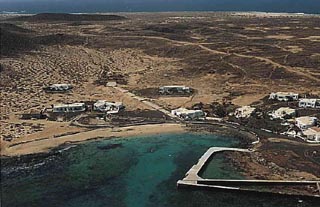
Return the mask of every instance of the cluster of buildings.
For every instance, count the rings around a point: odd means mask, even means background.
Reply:
[[[297,110],[289,107],[281,107],[269,113],[268,114],[271,120],[278,119],[284,120],[287,124],[293,126],[285,134],[290,136],[299,137],[309,142],[320,142],[320,127],[318,127],[318,118],[309,116],[297,117]],[[52,105],[52,112],[55,113],[83,112],[91,108],[91,110],[108,114],[115,114],[126,107],[120,102],[109,102],[105,100],[98,100],[90,107],[83,103],[62,104]],[[271,93],[268,99],[287,102],[290,101],[294,101],[298,102],[298,107],[303,108],[307,108],[320,109],[320,99],[312,98],[299,98],[299,94],[288,92],[279,92],[275,93]],[[171,111],[171,114],[181,119],[186,121],[201,120],[205,120],[207,114],[201,110],[192,110],[184,108],[179,108]],[[179,94],[189,94],[193,91],[189,87],[183,86],[164,86],[159,88],[159,93],[164,95]],[[239,119],[244,119],[248,118],[258,111],[257,109],[251,106],[244,106],[237,109],[231,115]],[[45,90],[55,92],[63,92],[71,90],[73,87],[69,84],[54,84],[45,88]]]
[[[103,112],[107,114],[114,114],[119,113],[119,111],[125,108],[123,104],[120,102],[110,102],[103,100],[99,100],[93,104],[93,110],[99,112]],[[70,104],[60,104],[52,105],[52,112],[55,113],[68,113],[83,112],[87,110],[88,110],[88,106],[84,103],[72,103]]]
[[[292,122],[292,118],[294,118],[293,121],[295,127],[292,127],[284,134],[292,136],[301,138],[309,142],[320,142],[320,127],[318,127],[318,121],[317,117],[309,116],[296,117],[297,113],[295,109],[288,107],[282,107],[270,113],[269,114],[272,119],[284,119]],[[281,101],[298,101],[298,107],[303,108],[320,109],[320,99],[312,98],[299,98],[299,94],[293,93],[277,92],[279,93],[271,93],[269,99]]]
[[[187,121],[204,120],[206,119],[206,114],[204,111],[200,110],[194,110],[183,108],[179,108],[174,110],[173,111],[172,109],[171,114],[179,118],[180,119]],[[183,85],[173,85],[169,86],[165,86],[159,87],[159,94],[164,95],[188,95],[192,93],[193,91],[191,88]]]
[[[299,101],[297,105],[301,108],[314,108],[319,109],[320,107],[320,99],[312,98],[300,98],[299,100],[299,94],[290,92],[279,92],[275,93],[271,93],[269,97],[270,100],[287,101]]]
[[[91,110],[108,114],[111,114],[120,113],[118,112],[126,107],[120,102],[109,102],[105,100],[97,100],[91,107],[89,106],[85,103],[78,103],[58,104],[52,105],[51,109],[51,112],[56,113],[69,113],[84,112],[90,109]],[[73,89],[73,85],[69,84],[53,84],[43,88],[46,92],[52,92],[61,93],[70,91]]]
[[[91,110],[108,114],[113,114],[120,113],[118,112],[126,107],[120,102],[109,102],[105,100],[99,100],[89,106],[85,103],[80,103],[60,104],[52,105],[51,111],[54,113],[70,113],[83,112],[89,110]],[[172,114],[184,120],[196,120],[205,119],[206,114],[200,110],[190,110],[183,108],[172,110]],[[159,87],[159,94],[166,95],[184,95],[192,93],[192,89],[189,87],[177,85],[170,86],[165,86]],[[64,92],[72,90],[73,86],[70,84],[54,84],[43,88],[47,92]]]
[[[289,107],[281,107],[266,114],[272,119],[270,120],[283,120],[281,125],[287,126],[291,126],[289,130],[283,134],[303,139],[309,142],[320,142],[320,124],[317,117],[310,116],[306,116],[298,117],[299,115],[296,109]],[[299,94],[295,93],[287,92],[279,92],[275,93],[270,93],[269,99],[273,100],[289,102],[287,101],[293,101],[297,102],[297,107],[300,108],[320,109],[320,99],[312,98],[300,98]],[[257,112],[256,108],[249,106],[244,106],[235,110],[235,112],[229,115],[232,115],[239,119],[244,119],[248,118]]]

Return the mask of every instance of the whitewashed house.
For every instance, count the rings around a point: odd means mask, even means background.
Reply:
[[[300,99],[299,102],[299,107],[304,108],[320,108],[320,99]]]
[[[269,97],[269,99],[273,100],[284,101],[297,101],[299,98],[299,94],[290,92],[279,92],[275,93],[271,93]]]
[[[178,108],[180,109],[173,110],[170,112],[174,115],[182,119],[187,120],[200,120],[205,119],[206,115],[202,110],[191,110],[183,108]]]
[[[270,115],[273,119],[283,119],[287,117],[294,117],[296,114],[296,110],[289,107],[282,107],[272,112]]]
[[[295,125],[303,131],[308,129],[309,128],[316,126],[317,122],[318,121],[316,117],[304,116],[305,117],[300,117],[295,119]]]
[[[249,118],[256,110],[256,108],[249,106],[244,106],[242,107],[241,107],[235,110],[234,114],[236,118]]]
[[[187,94],[191,93],[191,89],[189,87],[183,86],[174,85],[172,86],[163,86],[159,88],[159,93],[161,94],[165,94],[169,95],[174,94]]]
[[[93,109],[96,111],[109,113],[107,114],[118,113],[119,113],[120,110],[124,108],[124,104],[123,106],[122,102],[110,102],[103,100],[98,100],[95,104],[94,102]]]
[[[86,106],[85,103],[74,103],[70,104],[61,104],[53,105],[52,110],[52,112],[57,113],[61,113],[78,112],[82,112],[86,110]]]
[[[73,85],[69,84],[52,84],[52,85],[45,87],[44,90],[50,92],[64,92],[69,91],[73,89]]]
[[[307,141],[316,142],[320,142],[320,128],[318,127],[312,127],[308,129],[304,131],[303,130],[303,135],[306,137]]]

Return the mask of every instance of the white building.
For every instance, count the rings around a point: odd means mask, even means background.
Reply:
[[[106,112],[109,114],[113,113],[117,113],[122,109],[124,108],[124,104],[123,106],[122,102],[110,102],[103,100],[99,100],[94,104],[93,108],[95,111]]]
[[[243,107],[236,109],[235,113],[234,114],[236,118],[249,118],[256,110],[256,108],[249,106],[243,106]]]
[[[296,110],[289,107],[282,107],[274,111],[270,114],[272,118],[277,119],[284,119],[286,117],[294,117],[296,114]]]
[[[307,139],[309,141],[316,142],[320,142],[320,128],[318,127],[312,127],[308,129],[304,131],[303,130],[303,134]]]
[[[164,86],[159,88],[159,93],[162,94],[172,94],[176,93],[185,94],[191,93],[191,89],[189,87],[183,86],[174,85],[172,86]]]
[[[73,89],[73,86],[70,84],[53,84],[49,86],[44,88],[46,91],[59,92],[69,91],[69,90]]]
[[[315,117],[303,116],[305,117],[300,117],[295,119],[296,125],[299,128],[304,131],[304,130],[308,130],[306,129],[316,126],[317,122],[317,118]]]
[[[178,108],[180,109],[172,110],[171,113],[176,116],[177,116],[182,119],[187,120],[198,120],[205,119],[206,115],[202,110],[190,110],[183,108]]]
[[[320,99],[300,99],[299,102],[299,107],[304,108],[320,108]]]
[[[74,103],[72,104],[61,104],[53,105],[52,110],[52,112],[59,113],[60,111],[60,113],[77,112],[82,112],[86,110],[86,106],[85,103]]]
[[[269,97],[269,99],[281,101],[297,101],[299,98],[299,94],[295,93],[287,92],[279,92],[275,93],[271,93]]]

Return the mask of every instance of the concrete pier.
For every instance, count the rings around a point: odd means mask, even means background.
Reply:
[[[293,181],[289,180],[238,180],[220,179],[201,179],[196,183],[201,184],[207,184],[211,185],[212,184],[219,185],[217,184],[224,185],[222,184],[227,185],[310,185],[314,184],[317,185],[320,181],[316,181],[298,180],[300,181],[292,180]]]
[[[211,156],[215,153],[225,151],[235,151],[246,152],[250,152],[250,151],[246,149],[232,148],[213,147],[212,147],[208,149],[199,160],[197,164],[192,167],[186,174],[186,176],[182,181],[196,184],[198,180],[203,180],[203,178],[202,178],[198,175],[200,171],[207,162]]]
[[[213,155],[213,154],[224,151],[252,152],[252,151],[245,149],[234,148],[230,148],[212,147],[207,150],[199,160],[197,164],[192,166],[192,167],[186,174],[185,178],[177,182],[177,187],[188,187],[211,188],[229,190],[240,190],[249,191],[238,186],[243,186],[272,185],[287,185],[285,186],[294,185],[315,185],[319,188],[320,184],[320,180],[314,180],[310,181],[306,180],[295,180],[297,181],[291,180],[246,180],[224,179],[205,179],[199,176],[199,173]]]

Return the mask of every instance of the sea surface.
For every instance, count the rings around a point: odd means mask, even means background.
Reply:
[[[52,157],[41,159],[33,158],[34,168],[27,165],[11,166],[15,170],[10,171],[7,165],[2,171],[1,191],[2,207],[142,207],[200,207],[205,206],[228,207],[301,207],[319,207],[320,200],[312,200],[304,199],[299,201],[299,198],[264,194],[198,190],[176,189],[176,181],[183,178],[188,169],[194,164],[208,148],[214,146],[235,147],[239,144],[237,140],[231,137],[218,136],[206,134],[181,133],[183,134],[168,134],[137,137],[108,139],[84,143],[63,151]],[[227,164],[223,156],[217,156],[204,173],[207,177],[220,178],[241,178],[243,177]]]
[[[9,12],[28,13],[57,12],[65,12],[69,13],[71,12],[84,13],[107,12],[157,12],[180,11],[251,11],[274,12],[281,12],[319,14],[320,12],[320,0],[75,0],[6,0],[0,0],[0,12],[5,13]]]

